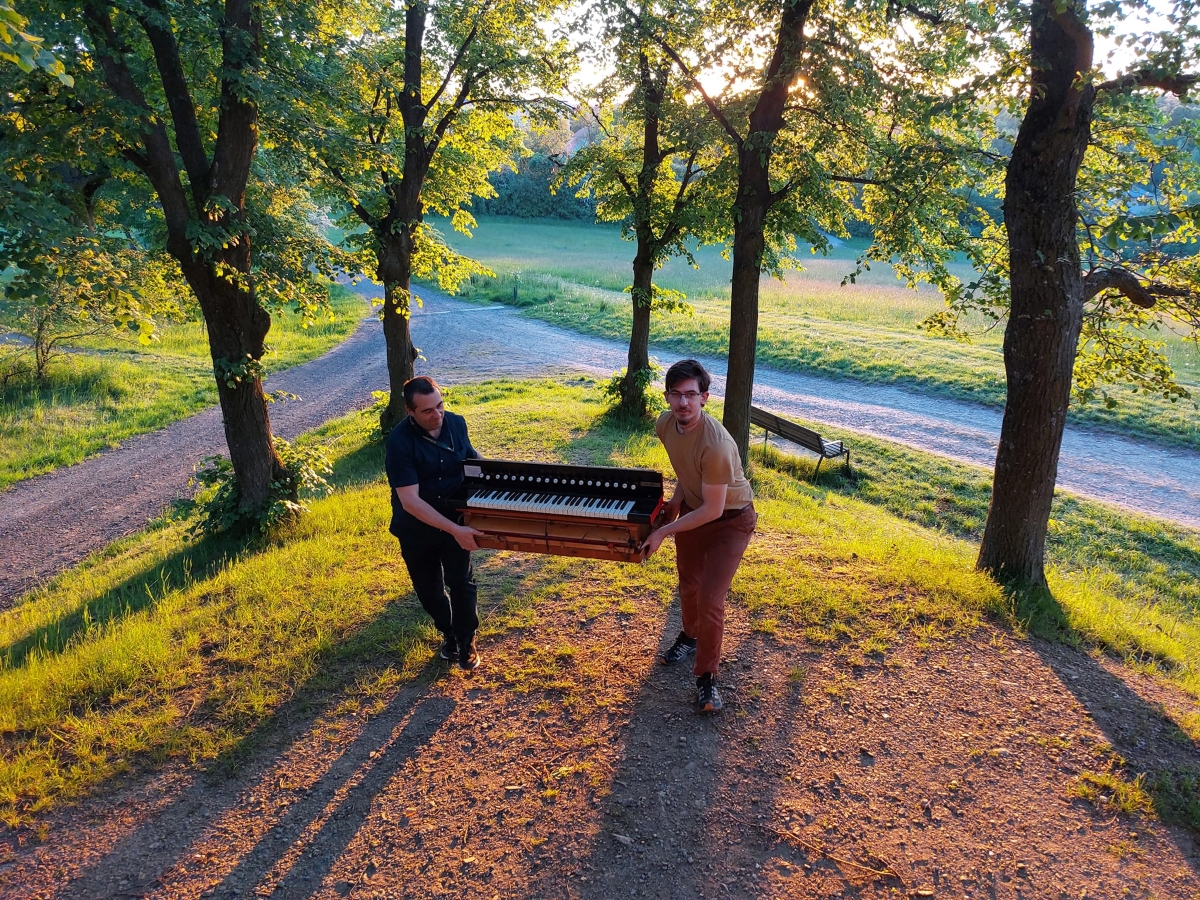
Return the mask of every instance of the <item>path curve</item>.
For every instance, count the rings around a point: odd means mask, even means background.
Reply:
[[[188,494],[188,482],[197,464],[210,455],[227,454],[219,407],[213,407],[158,430],[131,438],[115,448],[81,462],[17,484],[0,494],[0,609],[10,604],[16,597],[121,536],[137,531],[175,500]],[[371,405],[371,391],[387,387],[378,320],[366,319],[348,339],[318,359],[269,376],[266,390],[284,390],[302,399],[272,404],[269,411],[273,432],[288,439],[354,409]]]
[[[187,491],[188,478],[203,457],[226,452],[218,408],[212,408],[153,433],[141,435],[89,460],[18,484],[0,494],[0,607],[120,536],[134,532]],[[514,309],[500,305],[474,306],[425,288],[424,305],[413,312],[412,331],[424,358],[416,366],[450,385],[490,378],[514,378],[583,372],[605,378],[625,363],[624,345],[573,333],[519,315]],[[755,402],[781,415],[825,423],[838,438],[840,428],[926,449],[936,445],[940,454],[987,468],[993,464],[1001,411],[891,387],[820,378],[760,368],[756,377]],[[1059,468],[1060,488],[1200,529],[1200,453],[1162,448],[1098,432],[1068,427]],[[369,317],[348,340],[318,359],[270,376],[266,388],[294,393],[303,399],[271,406],[273,431],[288,439],[354,409],[369,406],[371,391],[386,389],[387,381],[379,322]],[[715,374],[713,393],[724,393],[724,360],[702,359]],[[355,289],[367,296],[379,294],[379,287],[362,283]],[[677,352],[651,348],[660,360],[673,359]]]
[[[943,398],[895,387],[785,372],[760,366],[755,373],[754,403],[778,414],[829,425],[832,438],[847,437],[838,428],[870,435],[987,468],[993,467],[1003,411],[999,409]],[[413,317],[413,335],[432,371],[446,383],[551,372],[586,372],[607,378],[626,363],[626,346],[573,333],[518,315],[514,309],[500,305],[478,306],[435,295]],[[1057,484],[1061,489],[1200,530],[1200,453],[1126,439],[1109,433],[1068,426],[1063,441]],[[713,395],[724,395],[726,360],[701,356],[700,360],[714,373]],[[653,346],[650,353],[665,362],[680,357],[678,351]],[[438,328],[425,327],[435,317],[439,317]]]

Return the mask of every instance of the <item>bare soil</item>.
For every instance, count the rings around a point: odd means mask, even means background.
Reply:
[[[434,658],[417,676],[364,698],[361,685],[378,684],[390,661],[345,676],[346,690],[318,696],[303,692],[260,728],[252,750],[238,764],[206,767],[180,762],[131,774],[109,792],[48,815],[42,832],[7,833],[0,845],[0,898],[430,898],[872,898],[917,897],[1060,898],[1195,898],[1200,896],[1197,838],[1148,814],[1116,812],[1111,797],[1073,798],[1070,790],[1082,774],[1197,768],[1198,748],[1169,721],[1190,704],[1172,689],[1105,660],[986,625],[964,639],[923,648],[903,644],[877,660],[806,644],[798,634],[753,632],[738,605],[732,603],[721,682],[727,709],[713,718],[691,713],[691,672],[655,663],[678,629],[678,612],[633,597],[638,612],[591,614],[547,600],[531,627],[483,639],[484,667],[469,675]]]

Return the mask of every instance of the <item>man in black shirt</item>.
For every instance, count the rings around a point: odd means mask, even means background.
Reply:
[[[394,428],[387,439],[386,463],[393,513],[389,531],[399,539],[402,555],[419,600],[444,638],[439,654],[446,660],[457,659],[462,669],[475,669],[481,661],[474,641],[478,624],[476,586],[469,552],[478,549],[474,537],[482,532],[462,524],[462,517],[445,502],[463,481],[463,460],[480,457],[470,443],[464,417],[445,411],[439,386],[431,377],[419,376],[406,382],[403,390],[408,417]]]

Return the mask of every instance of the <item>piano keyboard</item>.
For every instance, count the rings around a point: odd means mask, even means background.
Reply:
[[[483,459],[464,463],[464,482],[449,502],[463,513],[465,523],[483,532],[475,541],[482,548],[637,562],[642,558],[638,549],[663,503],[662,473],[647,470]]]
[[[629,513],[634,507],[636,501],[607,497],[565,496],[548,493],[506,490],[486,490],[477,492],[467,498],[467,506],[471,508],[573,516],[625,521]]]

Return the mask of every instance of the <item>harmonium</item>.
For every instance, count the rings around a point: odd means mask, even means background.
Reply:
[[[647,536],[663,504],[663,475],[651,470],[481,459],[464,462],[464,482],[448,502],[463,515],[464,523],[484,533],[475,540],[481,548],[634,562],[642,560],[638,546]]]

